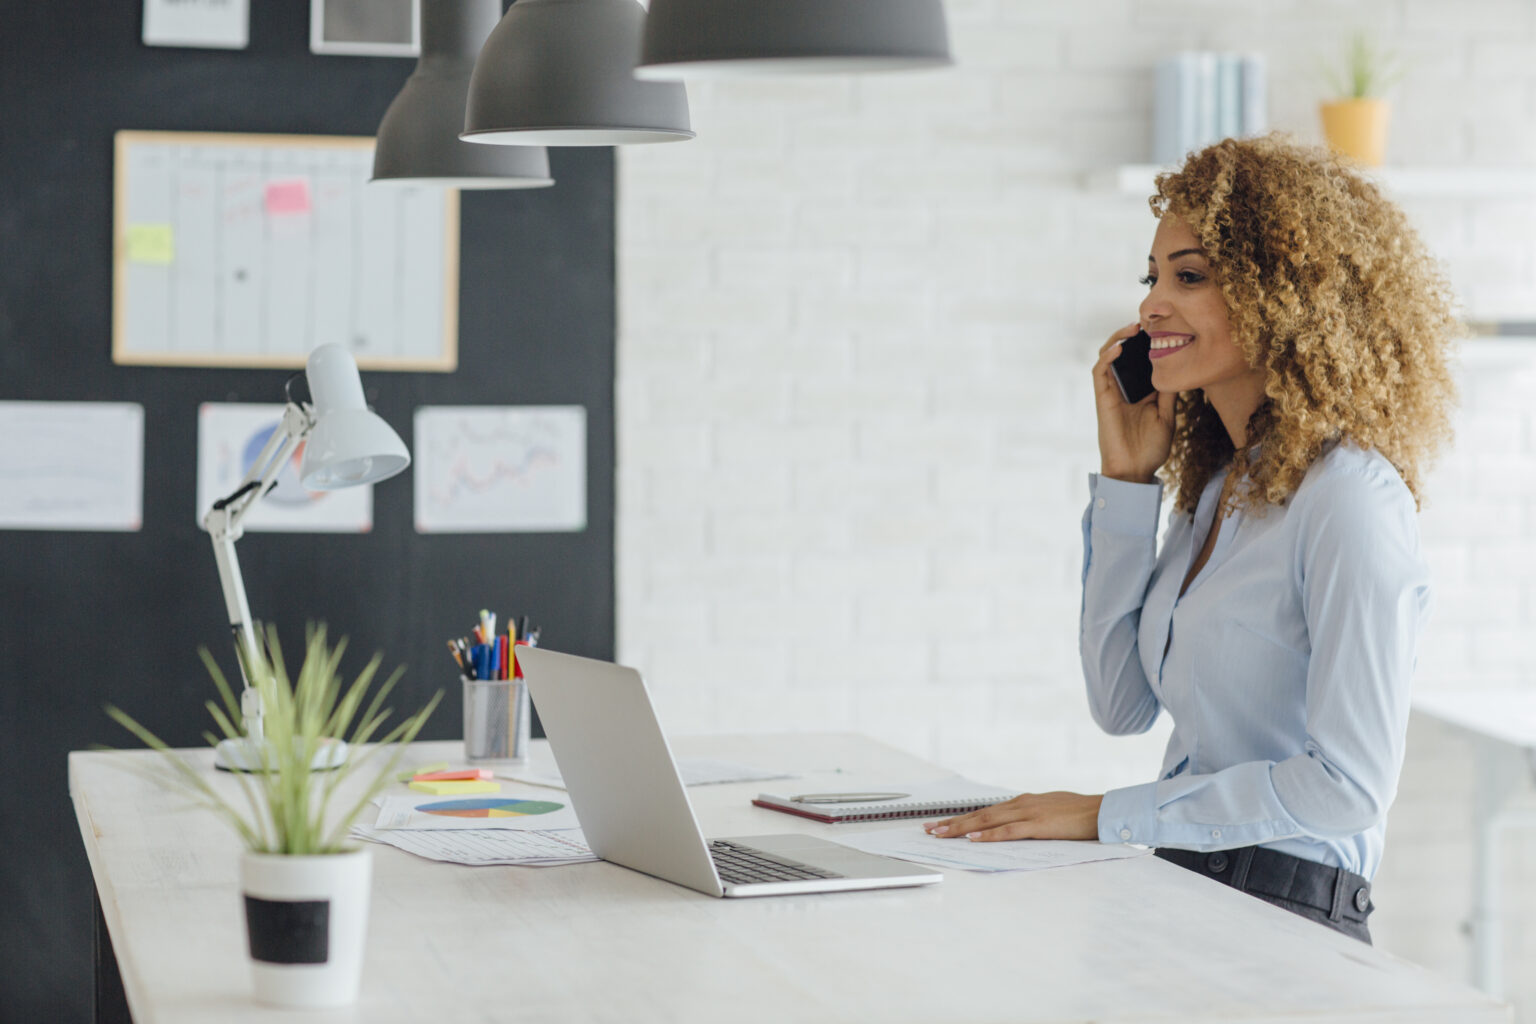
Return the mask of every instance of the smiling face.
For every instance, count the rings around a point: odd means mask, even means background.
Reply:
[[[1139,309],[1141,326],[1151,336],[1152,382],[1159,392],[1181,392],[1201,389],[1214,404],[1221,399],[1236,399],[1238,404],[1251,403],[1249,413],[1263,397],[1263,371],[1251,368],[1232,339],[1226,305],[1197,237],[1184,221],[1167,214],[1160,221],[1154,237],[1145,283],[1150,288]]]

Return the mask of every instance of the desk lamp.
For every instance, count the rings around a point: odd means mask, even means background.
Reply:
[[[305,373],[311,397],[309,405],[295,400],[290,393],[296,373],[285,388],[288,400],[281,422],[233,492],[213,505],[202,522],[211,538],[244,685],[240,701],[245,736],[223,740],[216,746],[215,765],[224,770],[254,771],[262,768],[263,716],[260,696],[247,675],[247,661],[263,650],[253,625],[234,544],[243,536],[242,522],[248,513],[276,484],[278,475],[300,445],[304,445],[299,480],[306,489],[320,491],[375,483],[397,474],[410,464],[410,454],[396,432],[366,406],[357,365],[349,351],[338,343],[318,346],[308,357]],[[338,768],[348,756],[345,742],[332,739],[317,750],[312,769]]]

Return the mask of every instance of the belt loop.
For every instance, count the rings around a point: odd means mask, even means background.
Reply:
[[[1346,901],[1345,891],[1348,886],[1348,872],[1342,867],[1334,868],[1335,874],[1331,904],[1328,917],[1331,922],[1341,921]]]
[[[1232,878],[1229,884],[1240,891],[1246,891],[1247,879],[1256,848],[1252,846],[1248,846],[1231,851],[1234,856],[1234,866]]]

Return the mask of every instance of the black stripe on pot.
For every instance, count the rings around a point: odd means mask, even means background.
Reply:
[[[250,956],[255,961],[278,964],[319,964],[328,962],[330,901],[275,901],[244,895]]]

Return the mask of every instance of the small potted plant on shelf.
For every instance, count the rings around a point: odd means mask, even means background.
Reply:
[[[1324,73],[1335,98],[1319,105],[1324,135],[1331,148],[1368,166],[1380,166],[1384,161],[1391,105],[1381,95],[1403,76],[1397,54],[1378,49],[1363,33],[1356,33],[1347,44],[1342,70],[1325,66]]]
[[[347,641],[329,647],[324,625],[308,627],[305,657],[296,680],[288,678],[275,628],[266,630],[264,648],[244,658],[247,679],[260,695],[264,711],[264,742],[255,745],[260,767],[216,782],[213,771],[193,765],[120,708],[109,705],[106,713],[163,757],[148,772],[223,818],[243,840],[241,882],[256,998],[261,1002],[284,1007],[345,1006],[356,999],[360,981],[371,881],[371,850],[348,843],[349,830],[377,793],[391,780],[407,749],[442,696],[440,691],[424,708],[383,732],[390,710],[383,705],[403,670],[398,670],[368,699],[368,692],[382,658],[377,653],[351,684],[344,687],[337,670]],[[240,704],[206,647],[200,651],[223,700],[206,704],[221,733],[239,738]],[[334,737],[348,740],[345,757],[333,771],[315,772],[316,752]]]

